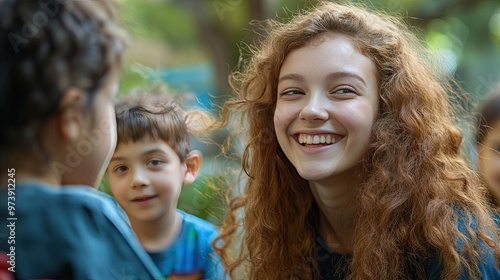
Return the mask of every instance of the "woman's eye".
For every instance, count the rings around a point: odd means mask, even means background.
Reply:
[[[355,91],[353,89],[347,88],[341,88],[336,90],[335,89],[334,94],[355,94]]]
[[[281,96],[292,95],[305,94],[302,91],[298,90],[287,90],[283,92],[282,91]]]

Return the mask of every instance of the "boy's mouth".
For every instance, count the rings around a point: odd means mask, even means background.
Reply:
[[[143,202],[148,201],[152,199],[157,197],[159,195],[142,195],[144,196],[140,196],[135,198],[130,201],[134,202]]]

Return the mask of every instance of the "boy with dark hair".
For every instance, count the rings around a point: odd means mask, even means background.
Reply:
[[[192,112],[199,116],[204,115],[194,111],[186,113],[172,100],[165,94],[143,94],[129,94],[116,107],[116,114],[118,137],[118,144],[107,170],[111,191],[120,205],[124,208],[139,239],[161,271],[169,279],[224,279],[223,271],[218,258],[214,255],[211,243],[218,230],[208,222],[177,209],[177,202],[183,185],[194,183],[202,161],[201,151],[190,150],[189,135],[189,122]]]

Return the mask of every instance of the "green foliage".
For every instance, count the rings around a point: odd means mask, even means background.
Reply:
[[[196,47],[198,43],[195,27],[191,16],[184,10],[178,6],[165,1],[126,0],[122,4],[122,16],[125,27],[132,35],[137,34],[146,35],[151,38],[167,42],[169,45],[179,49]]]
[[[131,89],[134,88],[141,86],[145,84],[145,79],[141,74],[136,71],[134,71],[132,66],[129,65],[121,71],[120,86],[119,92],[122,93],[126,92]]]
[[[216,225],[220,225],[225,215],[226,211],[224,196],[227,189],[226,182],[224,178],[220,176],[201,176],[193,184],[184,186],[178,201],[178,208],[192,214],[204,219]]]

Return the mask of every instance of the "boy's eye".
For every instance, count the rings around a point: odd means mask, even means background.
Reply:
[[[113,172],[120,173],[124,172],[129,169],[127,168],[129,167],[124,166],[118,166],[114,168]]]
[[[157,166],[163,163],[163,161],[159,160],[153,160],[149,161],[147,165],[153,166]]]

